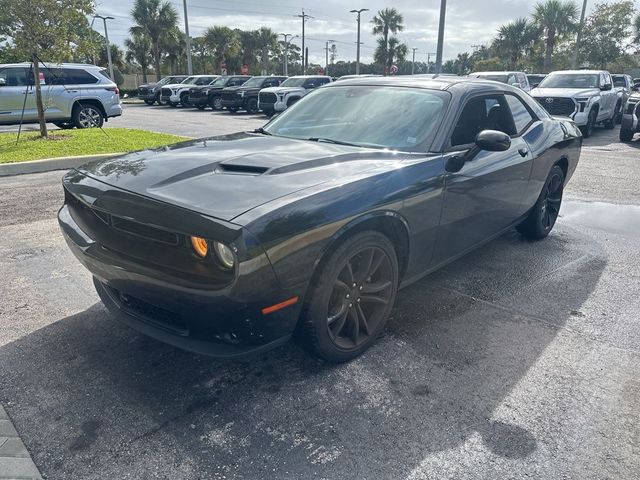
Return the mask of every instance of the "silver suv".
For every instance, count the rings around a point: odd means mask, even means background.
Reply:
[[[46,121],[52,123],[61,128],[84,128],[101,127],[109,117],[121,116],[122,112],[117,85],[108,77],[105,69],[93,65],[75,64],[62,64],[58,65],[40,65],[41,89]],[[0,125],[8,125],[21,123],[38,123],[33,76],[30,63],[19,64],[0,64]]]

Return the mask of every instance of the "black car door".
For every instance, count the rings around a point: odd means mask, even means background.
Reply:
[[[513,98],[506,99],[504,94],[489,94],[472,97],[466,103],[451,133],[450,143],[452,151],[464,152],[473,146],[476,135],[483,130],[499,130],[511,136],[511,145],[508,150],[500,152],[481,151],[471,160],[465,163],[460,171],[446,174],[444,199],[437,243],[432,264],[437,265],[465,252],[511,225],[523,212],[522,200],[530,177],[532,157],[529,146],[518,131],[510,106]],[[521,128],[526,120],[519,119],[518,123]]]

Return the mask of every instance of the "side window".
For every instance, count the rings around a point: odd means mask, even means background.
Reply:
[[[520,73],[519,75],[518,73],[518,80],[522,88],[525,88],[528,84],[528,82],[526,77],[524,74]]]
[[[505,97],[510,109],[516,129],[516,134],[521,134],[534,120],[534,118],[520,99],[513,95],[506,95]]]
[[[599,86],[601,87],[605,85],[607,83],[606,76],[605,77],[604,73],[600,73],[600,81],[599,79],[600,84]]]
[[[515,74],[509,74],[507,82],[508,85],[512,85],[516,83],[518,83],[518,81]]]
[[[329,83],[330,83],[330,82],[329,78],[321,78],[319,82],[319,85],[323,85]]]
[[[68,69],[64,68],[63,71],[64,82],[69,85],[94,84],[98,82],[98,79],[89,73],[82,69]]]
[[[278,79],[269,79],[265,82],[264,86],[265,88],[278,86],[280,82],[279,81]]]
[[[452,146],[466,145],[474,143],[478,133],[484,130],[498,130],[513,136],[516,133],[510,113],[505,99],[503,95],[489,95],[473,98],[468,101],[463,110],[453,131],[450,142]]]
[[[303,86],[303,88],[308,89],[313,89],[317,87],[318,86],[315,79],[308,79],[310,80],[306,80]]]
[[[0,70],[0,78],[3,78],[5,81],[5,86],[25,86],[29,84],[27,76],[27,69],[19,67],[12,68],[7,68]]]

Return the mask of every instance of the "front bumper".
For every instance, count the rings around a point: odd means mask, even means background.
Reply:
[[[634,104],[636,105],[630,104],[625,105],[625,111],[623,115],[622,114],[621,128],[627,130],[634,132],[640,132],[640,103]]]
[[[223,108],[229,108],[229,107],[241,109],[245,107],[245,99],[243,98],[227,99],[223,98],[221,101]]]
[[[65,178],[66,195],[74,196],[59,210],[58,219],[63,235],[73,254],[92,273],[97,292],[107,307],[119,320],[144,334],[186,350],[222,358],[238,357],[264,351],[287,342],[295,327],[302,305],[302,301],[269,314],[263,314],[262,309],[297,296],[296,292],[283,288],[278,281],[264,251],[256,245],[249,233],[241,229],[232,234],[222,222],[211,219],[202,229],[207,232],[219,231],[218,238],[239,235],[234,242],[225,242],[238,248],[238,260],[233,280],[220,285],[205,284],[206,280],[194,281],[192,276],[199,273],[197,268],[187,277],[170,266],[161,264],[169,255],[153,242],[147,242],[146,249],[158,251],[145,259],[138,258],[136,252],[143,239],[108,230],[102,219],[94,227],[73,202],[77,201],[91,214],[92,208],[79,198],[97,198],[94,204],[100,202],[102,191],[104,198],[127,194],[74,172],[72,184]],[[173,207],[144,199],[145,205],[140,211],[149,212],[155,210],[166,218],[172,216]],[[185,263],[194,261],[185,256]],[[174,256],[182,254],[176,248]],[[131,202],[127,201],[129,211],[130,216]]]
[[[157,101],[159,98],[159,92],[149,92],[145,94],[138,94],[138,98],[144,101],[144,100]]]
[[[578,111],[573,114],[570,118],[572,118],[575,124],[579,126],[583,126],[587,125],[588,121],[589,110],[585,109],[585,111],[583,112]]]
[[[171,95],[167,95],[163,93],[160,97],[160,101],[164,102],[179,103],[180,103],[180,96],[177,94],[171,93]]]

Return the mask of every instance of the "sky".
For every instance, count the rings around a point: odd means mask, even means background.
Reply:
[[[353,9],[368,8],[369,12],[363,12],[361,30],[361,61],[366,64],[372,61],[376,43],[371,31],[371,20],[378,10],[394,6],[404,17],[404,31],[399,34],[399,38],[408,45],[411,58],[411,48],[416,48],[416,61],[427,61],[427,54],[431,53],[432,62],[435,56],[440,4],[439,0],[187,0],[190,32],[191,37],[199,36],[208,26],[219,25],[250,30],[264,26],[269,27],[276,32],[301,35],[302,21],[296,16],[304,12],[312,17],[306,22],[306,45],[309,49],[309,62],[324,64],[326,40],[334,40],[338,50],[337,60],[352,61],[356,56],[356,15],[348,12]],[[455,57],[460,52],[473,51],[473,45],[487,44],[495,35],[497,28],[502,24],[531,13],[534,3],[530,0],[448,0],[444,53],[444,59]],[[109,36],[111,41],[122,46],[131,25],[129,14],[134,0],[98,0],[97,13],[116,17],[109,24]],[[184,31],[183,0],[169,0],[179,12],[181,26]],[[293,38],[292,42],[301,47],[301,38]],[[97,23],[93,26],[102,33],[102,25]]]

